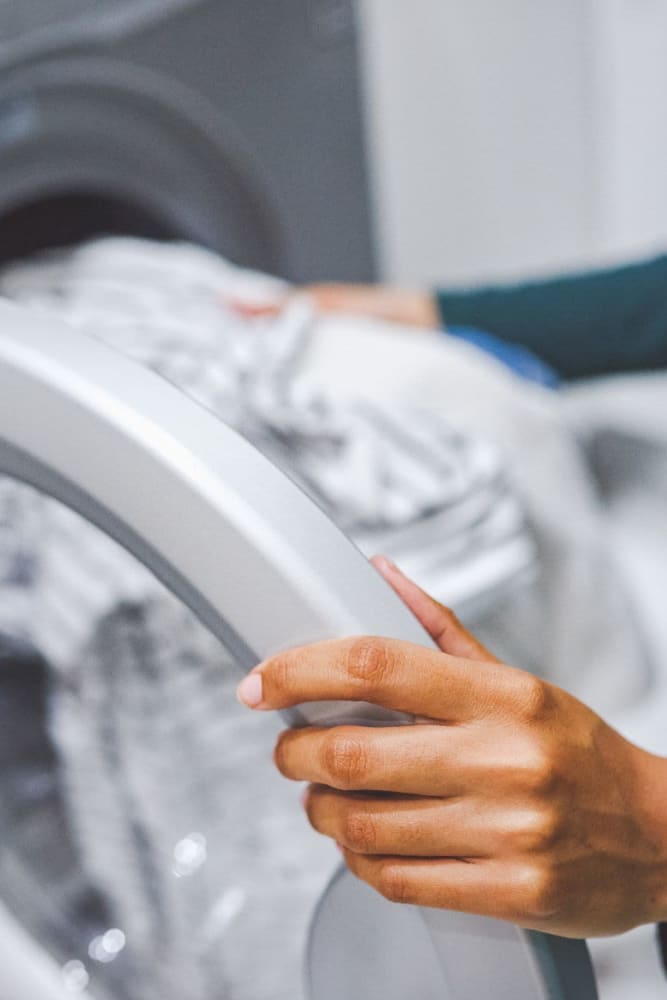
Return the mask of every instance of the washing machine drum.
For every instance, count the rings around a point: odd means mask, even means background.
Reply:
[[[97,342],[8,305],[0,306],[0,471],[38,487],[94,522],[147,565],[230,650],[241,672],[280,649],[332,636],[377,633],[427,645],[431,642],[401,602],[325,515],[284,475],[238,435],[158,377]],[[310,1000],[470,1000],[593,1000],[596,992],[585,943],[556,939],[488,919],[391,904],[341,870],[320,900],[305,947],[307,958],[306,989]],[[410,720],[367,705],[342,703],[303,706],[289,716],[293,724],[347,722],[387,723]],[[20,973],[37,977],[22,990],[34,1000],[65,995],[38,960]],[[252,979],[269,943],[258,940],[247,961],[247,996],[252,998]],[[99,946],[111,951],[119,946],[118,930]],[[84,985],[75,975],[83,969],[69,968],[69,988]]]
[[[29,63],[4,74],[0,88],[0,225],[3,233],[0,261],[19,258],[41,249],[75,244],[99,234],[121,234],[160,239],[184,239],[209,247],[239,264],[285,275],[292,271],[287,236],[262,166],[224,115],[175,79],[95,55],[61,57]]]

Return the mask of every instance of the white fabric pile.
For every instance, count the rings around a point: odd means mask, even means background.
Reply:
[[[369,555],[381,551],[419,561],[420,577],[461,610],[495,602],[498,587],[507,591],[535,575],[535,546],[518,496],[510,490],[497,449],[458,429],[445,410],[437,413],[416,398],[399,403],[357,395],[343,398],[334,386],[318,383],[310,360],[321,326],[305,302],[296,304],[275,320],[251,321],[224,304],[230,299],[273,294],[282,287],[271,279],[241,271],[200,248],[115,239],[7,268],[0,280],[0,294],[60,317],[154,369],[229,423],[289,472]],[[107,611],[138,577],[128,560],[98,537],[81,547],[81,524],[52,505],[44,517],[51,526],[49,543],[29,553],[41,580],[56,575],[59,585],[42,587],[27,624],[45,652],[61,665],[74,654],[96,616]],[[15,487],[5,486],[0,501],[18,510]],[[0,554],[26,535],[14,525],[14,542],[6,531]],[[34,504],[31,500],[20,516],[34,521]],[[76,619],[62,610],[66,602],[77,608]],[[102,584],[98,568],[102,558],[107,563]],[[356,359],[352,350],[344,365],[353,368]],[[68,534],[79,561],[70,558]],[[145,573],[141,586],[152,587]]]

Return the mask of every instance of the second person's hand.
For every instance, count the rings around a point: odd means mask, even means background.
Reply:
[[[235,302],[229,303],[243,315],[253,318],[260,318],[278,314],[291,302],[299,298],[306,298],[321,314],[344,314],[380,320],[405,326],[426,329],[436,329],[443,325],[434,295],[427,291],[368,284],[323,283],[296,288],[275,301],[261,303]]]

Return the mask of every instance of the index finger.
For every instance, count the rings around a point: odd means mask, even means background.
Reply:
[[[366,636],[318,643],[284,652],[266,661],[253,670],[238,687],[238,698],[250,707],[261,709],[281,709],[312,701],[362,701],[410,714],[447,722],[460,722],[489,715],[512,694],[516,695],[518,679],[522,672],[500,664],[491,664],[462,659],[404,641]]]
[[[388,557],[379,555],[372,558],[371,562],[424,627],[441,651],[463,658],[476,660],[480,662],[501,662],[462,625],[452,610],[434,599],[408,577]]]

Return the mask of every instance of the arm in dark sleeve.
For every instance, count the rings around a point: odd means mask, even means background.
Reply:
[[[438,290],[437,299],[444,322],[451,326],[469,326],[485,330],[507,341],[525,346],[551,365],[566,379],[620,371],[632,371],[667,367],[667,259],[666,255],[647,262],[522,285],[463,291]]]

